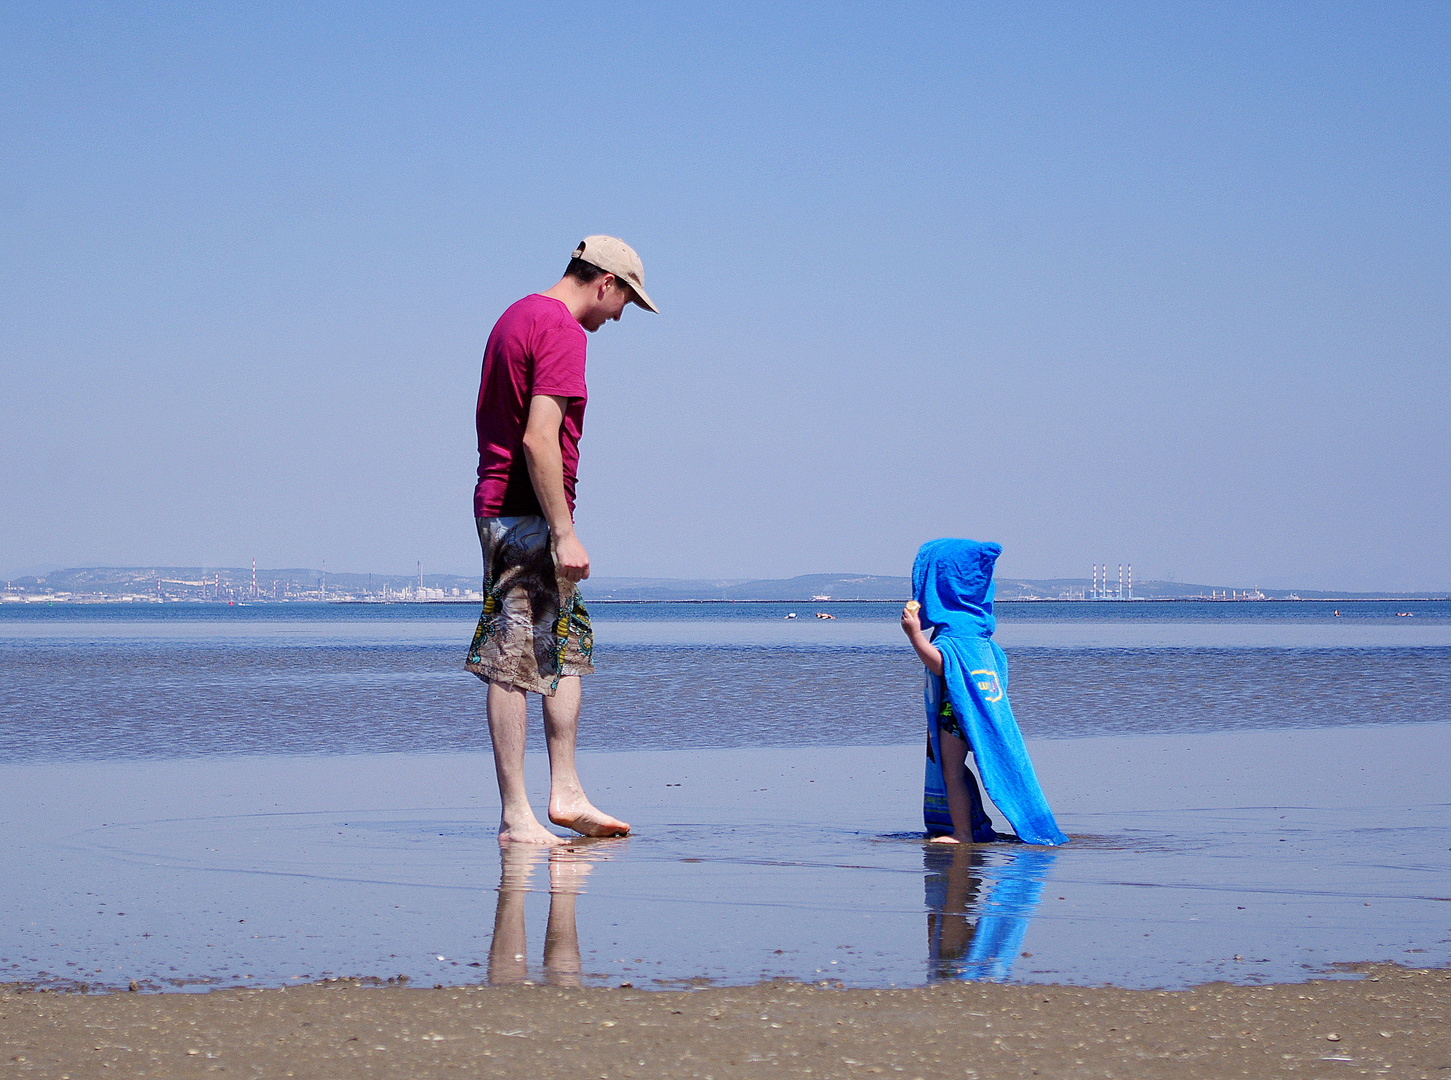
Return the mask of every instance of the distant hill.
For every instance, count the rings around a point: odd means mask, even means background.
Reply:
[[[252,568],[186,567],[144,567],[92,567],[57,570],[38,576],[12,579],[1,595],[63,598],[78,601],[153,600],[286,601],[362,599],[449,599],[457,592],[460,598],[480,588],[480,578],[454,575],[423,575],[421,586],[418,575],[338,573],[306,568],[258,568],[255,573],[256,591],[254,595]]]
[[[1266,589],[1147,580],[1133,582],[1132,598],[1142,600],[1236,599],[1247,600],[1373,600],[1447,599],[1446,592],[1366,592]],[[1092,579],[1043,579],[1035,580],[998,578],[996,599],[1007,600],[1092,599]],[[1115,580],[1106,591],[1101,592],[1099,599],[1116,599],[1117,585]]]
[[[831,574],[814,574],[782,579],[714,579],[592,578],[582,586],[587,599],[607,601],[808,601],[817,596],[836,601],[861,600],[906,600],[911,596],[911,581],[907,576]],[[1444,593],[1365,593],[1250,589],[1159,581],[1143,581],[1134,583],[1134,598],[1158,600],[1221,597],[1228,599],[1426,599],[1446,597]],[[1029,600],[1092,599],[1092,579],[1035,579],[998,578],[996,596],[1000,600]]]
[[[823,596],[836,600],[905,600],[911,596],[910,580],[905,577],[865,575],[815,574],[783,579],[707,579],[591,578],[581,587],[586,599],[626,601],[808,601],[814,597]]]
[[[252,568],[154,567],[71,568],[3,583],[0,599],[85,602],[179,600],[275,602],[333,600],[380,601],[466,601],[479,599],[479,577],[442,574],[402,575],[328,572],[303,568],[257,568],[255,593]],[[910,578],[902,576],[856,574],[809,574],[786,579],[601,577],[588,580],[581,589],[588,601],[643,602],[773,601],[790,602],[871,600],[904,601],[910,597]],[[1366,593],[1245,589],[1174,582],[1135,581],[1133,598],[1155,600],[1206,598],[1243,599],[1443,599],[1447,593]],[[998,600],[1093,599],[1091,579],[997,579]]]

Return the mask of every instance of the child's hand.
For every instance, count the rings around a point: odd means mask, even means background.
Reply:
[[[931,644],[921,625],[920,616],[921,604],[911,600],[902,611],[901,624],[919,658],[931,673],[941,676],[944,670],[944,663],[941,652]]]

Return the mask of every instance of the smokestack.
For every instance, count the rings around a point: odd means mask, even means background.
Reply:
[[[1128,566],[1127,586],[1128,590],[1127,595],[1129,599],[1133,599],[1132,574],[1132,567],[1130,563]]]
[[[1118,584],[1117,599],[1123,600],[1124,596],[1124,564],[1118,564]]]
[[[251,595],[254,599],[258,597],[259,593],[257,582],[256,561],[255,556],[252,560],[252,578]]]

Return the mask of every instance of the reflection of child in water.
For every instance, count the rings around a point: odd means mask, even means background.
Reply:
[[[926,902],[928,910],[927,930],[929,959],[929,980],[961,978],[965,976],[963,961],[969,954],[982,911],[983,883],[980,871],[987,861],[986,848],[958,846],[954,848],[924,848]]]
[[[949,810],[954,826],[953,834],[931,837],[931,842],[949,844],[972,843],[972,797],[967,785],[971,780],[966,770],[966,758],[971,746],[964,731],[953,713],[951,704],[944,693],[941,710],[937,718],[942,772]],[[913,599],[904,607],[901,620],[902,627],[917,654],[929,672],[940,678],[944,672],[944,663],[941,652],[933,646],[921,627],[919,612],[921,605]]]

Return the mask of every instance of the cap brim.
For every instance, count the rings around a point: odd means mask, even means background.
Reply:
[[[633,285],[626,282],[629,286],[633,295],[632,302],[649,311],[658,314],[659,310],[642,290]]]

